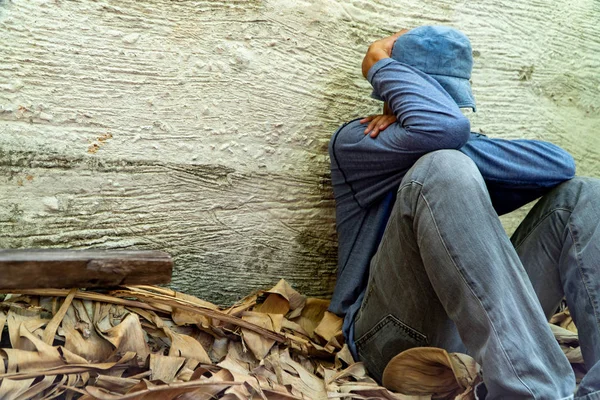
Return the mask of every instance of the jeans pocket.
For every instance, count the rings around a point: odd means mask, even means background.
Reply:
[[[409,348],[428,346],[428,337],[407,325],[391,314],[388,314],[359,338],[355,342],[359,357],[364,363],[371,376],[380,382],[384,370],[388,362],[396,355]]]

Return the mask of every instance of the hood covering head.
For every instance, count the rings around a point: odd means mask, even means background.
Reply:
[[[391,58],[415,68],[431,76],[441,85],[461,108],[472,108],[475,112],[475,101],[471,89],[470,80],[473,63],[472,50],[468,37],[461,32],[453,28],[444,26],[422,26],[411,30],[399,37],[392,48]],[[373,92],[372,97],[381,100],[377,93]]]

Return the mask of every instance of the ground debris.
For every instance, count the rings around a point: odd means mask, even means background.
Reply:
[[[271,289],[256,293],[225,309],[192,296],[155,286],[124,286],[104,293],[82,290],[38,289],[9,294],[0,305],[0,327],[3,331],[0,370],[0,398],[5,399],[167,399],[323,399],[327,398],[354,399],[373,398],[402,399],[407,397],[387,391],[369,377],[360,363],[355,363],[343,342],[340,318],[327,312],[328,301],[303,297],[283,280]]]
[[[412,349],[410,354],[397,358],[393,368],[387,369],[389,387],[407,394],[395,393],[379,385],[370,377],[362,364],[354,361],[343,339],[341,318],[327,311],[329,301],[304,297],[282,279],[275,287],[246,297],[231,307],[224,309],[195,297],[157,286],[123,286],[106,292],[52,289],[23,290],[7,295],[0,304],[0,357],[0,398],[5,399],[162,399],[278,399],[377,399],[422,400],[442,397],[466,399],[472,398],[473,387],[479,380],[479,366],[467,356],[430,348]],[[555,316],[553,329],[560,343],[572,362],[582,362],[575,330],[567,310]],[[435,383],[425,381],[419,391],[419,368],[436,368],[441,371]],[[394,369],[402,375],[414,377],[410,386]]]

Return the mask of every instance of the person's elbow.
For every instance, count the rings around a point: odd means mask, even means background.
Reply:
[[[459,115],[446,115],[442,118],[437,117],[435,120],[423,121],[422,126],[405,126],[404,128],[409,132],[414,139],[415,143],[419,143],[419,149],[425,153],[438,150],[453,149],[459,149],[465,145],[469,139],[470,135],[470,121],[461,114]]]
[[[576,166],[575,161],[572,155],[561,147],[551,143],[543,143],[546,147],[544,154],[548,161],[548,166],[547,170],[553,174],[558,182],[566,181],[573,178],[576,173]]]
[[[562,174],[561,178],[564,180],[568,180],[573,178],[576,173],[576,166],[574,158],[568,153],[563,157],[559,170]]]
[[[469,139],[470,135],[470,120],[461,114],[449,118],[445,118],[438,128],[441,144],[440,142],[440,147],[444,149],[458,149],[465,145]]]

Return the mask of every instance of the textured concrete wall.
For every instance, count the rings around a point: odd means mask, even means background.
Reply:
[[[368,97],[368,85],[360,76],[360,63],[368,42],[399,29],[427,23],[453,25],[465,31],[472,39],[476,61],[473,84],[480,111],[471,117],[474,130],[494,136],[548,139],[574,153],[580,173],[599,175],[600,37],[596,32],[600,17],[600,3],[596,0],[563,2],[494,0],[477,1],[269,0],[206,1],[128,0],[38,1],[0,0],[0,247],[146,248],[170,251],[177,261],[173,287],[222,303],[283,277],[310,295],[328,296],[334,284],[336,257],[333,206],[326,149],[330,135],[342,121],[377,111],[377,103]],[[503,219],[511,231],[522,212]]]

